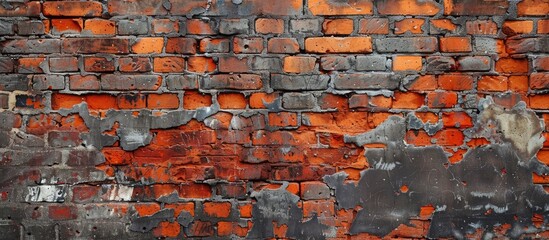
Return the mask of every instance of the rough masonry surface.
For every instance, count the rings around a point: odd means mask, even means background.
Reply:
[[[0,2],[0,239],[366,239],[389,238],[549,238],[549,6],[548,0],[93,0],[58,1],[6,0]]]

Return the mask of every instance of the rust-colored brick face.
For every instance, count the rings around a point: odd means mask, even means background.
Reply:
[[[549,0],[97,0],[0,0],[0,240],[10,239],[380,239],[549,238]]]

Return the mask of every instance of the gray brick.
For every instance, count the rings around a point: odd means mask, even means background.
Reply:
[[[283,95],[282,103],[283,101],[283,107],[287,109],[310,109],[315,107],[316,99],[311,93],[287,93]]]
[[[246,19],[222,19],[220,23],[219,29],[221,34],[231,35],[236,34],[248,34],[249,30],[249,21]]]
[[[458,70],[463,71],[489,71],[491,68],[491,58],[486,56],[467,56],[465,57],[460,57],[458,60]]]
[[[327,89],[330,77],[326,75],[305,75],[307,76],[299,75],[289,75],[275,74],[271,74],[271,87],[276,90],[320,90]]]
[[[54,53],[61,53],[61,39],[18,39],[16,40],[12,40],[0,41],[0,53],[17,54],[22,54],[37,53],[41,54]]]
[[[101,76],[101,89],[104,90],[154,90],[158,89],[161,80],[161,76],[151,75],[124,75],[110,74],[106,74]]]
[[[426,71],[429,73],[441,73],[453,70],[456,68],[456,64],[454,59],[450,57],[438,56],[434,56],[430,57],[427,57],[426,62]]]
[[[118,34],[123,35],[141,35],[146,34],[149,32],[149,28],[148,23],[146,20],[134,19],[132,20],[120,20],[118,23]]]
[[[438,50],[438,41],[436,37],[405,37],[401,38],[384,38],[375,40],[375,45],[378,52],[387,52],[410,53],[430,53],[434,52]]]
[[[366,90],[388,89],[393,90],[398,88],[400,80],[398,76],[390,73],[355,73],[353,74],[340,74],[336,75],[333,81],[336,89],[343,89]]]
[[[0,20],[0,35],[12,35],[14,34],[14,30],[13,23],[11,22]]]
[[[64,76],[58,75],[34,75],[33,78],[33,89],[38,90],[60,90],[64,89],[65,85],[65,80]]]
[[[199,77],[195,75],[170,75],[166,77],[166,84],[168,89],[171,90],[180,90],[197,89],[198,87],[198,79]]]
[[[0,75],[0,90],[7,91],[21,90],[25,91],[28,90],[29,80],[29,76],[20,74],[12,74],[8,75]]]
[[[24,21],[18,23],[18,34],[21,35],[34,35],[45,34],[45,27],[43,22],[41,21]]]
[[[387,61],[386,57],[382,56],[357,56],[356,61],[356,70],[361,71],[382,71],[386,70],[386,61]]]
[[[321,62],[320,64],[323,70],[333,71],[334,70],[338,71],[341,70],[347,70],[351,68],[351,57],[330,56],[328,57],[323,57],[321,58]]]
[[[299,19],[297,20],[291,20],[290,23],[290,28],[292,33],[316,33],[320,32],[321,26],[319,19]]]
[[[273,72],[277,72],[282,71],[282,61],[280,58],[266,57],[255,57],[252,62],[252,66],[254,70],[269,70]]]

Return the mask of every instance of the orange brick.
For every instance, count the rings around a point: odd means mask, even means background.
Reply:
[[[440,75],[438,79],[438,85],[440,89],[447,90],[457,91],[472,90],[474,81],[474,79],[472,76],[468,75],[455,74],[451,74],[449,75]]]
[[[369,0],[352,2],[352,4],[335,4],[329,0],[309,0],[308,5],[309,11],[314,15],[371,15],[373,12],[373,3]]]
[[[285,20],[281,19],[280,19],[258,18],[255,23],[256,32],[262,34],[280,34],[284,33],[284,21]]]
[[[113,21],[102,19],[89,19],[84,22],[84,30],[89,32],[95,35],[113,35],[116,33],[116,29],[115,24]]]
[[[506,34],[506,35],[527,34],[532,32],[533,30],[533,21],[529,20],[530,21],[505,21],[503,24],[502,28],[502,32]]]
[[[497,91],[501,92],[503,91],[507,91],[508,87],[508,78],[504,76],[484,76],[478,81],[477,90],[480,91]]]
[[[460,146],[462,145],[464,140],[464,136],[462,132],[460,130],[456,129],[445,129],[436,133],[433,138],[436,139],[436,144],[442,146]]]
[[[61,33],[80,33],[83,27],[83,20],[81,19],[52,19],[51,22],[51,26],[54,32]]]
[[[85,96],[86,101],[90,109],[97,109],[101,110],[116,109],[118,108],[117,100],[115,96],[111,95],[103,94],[91,94],[93,95],[89,95]]]
[[[172,94],[164,93],[162,94],[149,94],[147,98],[147,104],[148,108],[153,109],[177,109],[179,106],[179,102],[180,102],[179,98],[177,94]]]
[[[17,67],[19,73],[43,73],[43,63],[45,63],[46,59],[47,58],[41,57],[30,57],[26,58],[21,58],[18,60],[18,64],[19,63]]]
[[[226,218],[230,216],[232,206],[230,202],[205,202],[204,201],[203,206],[204,213],[208,215],[209,216],[219,218]]]
[[[334,35],[345,35],[350,34],[352,33],[354,28],[353,21],[352,19],[325,19],[322,26],[323,26],[323,31],[325,34]]]
[[[418,118],[423,122],[425,123],[429,122],[433,123],[437,123],[439,119],[438,115],[434,113],[430,112],[416,112],[415,115]]]
[[[370,105],[375,108],[379,108],[388,109],[392,107],[392,98],[380,95],[378,96],[372,96],[370,99]]]
[[[407,87],[408,90],[415,91],[432,91],[436,89],[438,85],[436,79],[434,75],[423,75],[425,76],[421,76]]]
[[[440,30],[444,30],[450,32],[454,32],[457,28],[457,27],[451,20],[447,19],[431,19],[430,21],[431,25],[440,31]]]
[[[518,16],[546,16],[549,11],[549,3],[545,0],[524,0],[518,3],[517,4],[517,12]]]
[[[155,203],[138,203],[133,206],[138,213],[139,216],[149,216],[154,214],[159,211],[160,211],[160,205]]]
[[[165,19],[154,19],[152,23],[152,28],[154,33],[158,34],[162,34],[175,33],[179,32],[179,23],[177,20]]]
[[[201,73],[213,72],[216,68],[216,64],[213,58],[205,57],[189,57],[187,64],[188,71],[192,72]]]
[[[530,107],[534,109],[549,109],[549,94],[541,94],[536,95],[533,95],[529,97],[529,99]]]
[[[295,38],[272,38],[268,40],[267,49],[269,53],[295,53],[299,52],[300,48],[299,49],[299,44]]]
[[[366,19],[361,19],[359,22],[359,27],[358,32],[362,34],[388,34],[389,32],[389,23],[388,19],[384,18],[368,18]]]
[[[441,37],[440,40],[440,48],[441,52],[468,52],[472,51],[471,41],[470,37]]]
[[[211,95],[207,94],[203,94],[195,91],[187,91],[184,93],[183,100],[183,107],[188,110],[194,110],[203,107],[207,107],[211,105],[212,103]]]
[[[187,32],[188,34],[201,35],[211,35],[215,33],[210,22],[206,20],[198,19],[188,19],[186,23]]]
[[[406,134],[405,139],[406,143],[418,146],[423,146],[432,145],[431,141],[431,137],[423,130],[416,131],[414,130],[408,130]]]
[[[102,12],[102,6],[101,2],[93,1],[78,2],[74,1],[49,1],[43,3],[43,7],[42,11],[45,16],[53,16],[76,17],[82,17],[101,16]]]
[[[85,97],[77,95],[66,94],[54,93],[51,98],[51,105],[52,109],[56,110],[63,109],[69,109],[73,107],[73,106],[82,102],[85,101]]]
[[[435,1],[428,1],[406,0],[386,0],[377,2],[377,8],[379,13],[385,15],[423,15],[432,16],[436,14],[440,11],[439,6]]]
[[[177,222],[160,222],[157,227],[155,227],[153,231],[153,235],[157,237],[177,237],[181,231],[181,227],[179,223]]]
[[[270,126],[283,127],[296,127],[298,123],[297,122],[297,115],[296,113],[286,112],[281,112],[277,113],[270,113],[268,114],[269,124]]]
[[[495,67],[496,71],[500,73],[505,73],[512,74],[517,73],[521,74],[528,73],[528,59],[524,58],[525,59],[505,58],[501,58],[496,62]]]
[[[153,68],[155,72],[164,73],[178,72],[182,72],[184,71],[185,63],[184,58],[180,57],[155,57],[153,63]]]
[[[427,95],[428,103],[429,108],[450,108],[457,104],[458,97],[457,93],[453,92],[437,91],[433,92],[429,92]]]
[[[138,38],[132,47],[132,51],[133,53],[142,54],[161,53],[164,45],[164,38],[160,37],[148,37],[144,38]]]
[[[305,39],[305,51],[313,53],[372,53],[372,41],[370,37],[313,37]]]
[[[268,107],[265,105],[272,104],[276,101],[275,100],[280,96],[278,94],[274,93],[269,93],[271,94],[265,93],[252,93],[250,97],[250,108],[260,109],[264,108]]]
[[[529,87],[529,85],[528,76],[511,76],[508,78],[509,90],[516,92],[527,92]]]
[[[394,33],[397,34],[403,34],[407,32],[409,32],[413,34],[420,34],[424,31],[422,31],[422,26],[424,25],[425,21],[424,19],[411,18],[407,18],[400,21],[396,22],[395,21],[395,26]]]
[[[549,32],[549,19],[542,19],[544,20],[539,20],[538,23],[537,33],[540,34],[548,34]]]
[[[421,107],[424,103],[424,95],[418,93],[408,92],[395,92],[394,97],[393,104],[393,108],[398,109],[416,109]]]
[[[393,60],[393,71],[420,71],[422,68],[422,57],[420,56],[395,56]]]
[[[288,73],[311,73],[315,70],[316,60],[314,57],[303,57],[293,56],[289,56],[284,58],[284,62],[283,67],[284,71]]]
[[[217,96],[217,100],[219,104],[221,109],[242,109],[246,108],[247,104],[247,103],[246,99],[244,95],[239,93],[221,93]]]

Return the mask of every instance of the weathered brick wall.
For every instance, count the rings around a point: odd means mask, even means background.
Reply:
[[[378,237],[438,238],[489,237],[549,237],[545,220],[549,220],[549,194],[545,192],[549,170],[549,101],[549,0],[129,0],[63,1],[1,0],[0,5],[0,199],[0,239],[86,239],[217,238],[362,239]]]

